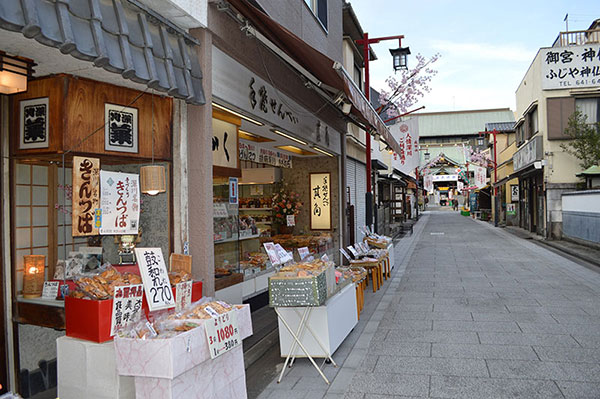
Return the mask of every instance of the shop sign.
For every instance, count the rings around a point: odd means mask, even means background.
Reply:
[[[175,306],[175,302],[161,248],[135,248],[135,252],[136,258],[142,279],[150,311],[170,308]]]
[[[331,229],[331,220],[330,173],[310,173],[310,189],[311,205],[310,209],[311,215],[311,230],[327,230]]]
[[[458,175],[456,174],[452,174],[448,175],[434,175],[433,174],[432,179],[434,182],[449,181],[457,181],[458,179]]]
[[[58,295],[59,286],[59,282],[57,281],[45,281],[43,286],[42,297],[44,299],[55,299]]]
[[[105,150],[112,151],[134,153],[138,153],[138,109],[119,105],[105,103]]]
[[[245,161],[249,161],[266,164],[278,167],[287,168],[292,168],[292,156],[288,154],[270,149],[251,143],[240,140],[239,145],[239,159]]]
[[[274,243],[272,242],[268,242],[263,244],[263,245],[271,263],[273,266],[278,265],[282,263],[277,253],[277,250]]]
[[[480,189],[485,187],[486,185],[487,176],[487,172],[486,168],[479,166],[475,166],[474,177],[475,182],[475,186]]]
[[[115,235],[138,234],[140,207],[139,175],[115,172],[111,172],[100,170],[100,183],[101,193],[100,204],[102,216],[102,223],[99,230],[101,235]]]
[[[235,205],[238,204],[238,179],[234,177],[230,177],[229,180],[229,204]]]
[[[301,247],[297,249],[299,254],[300,260],[303,260],[309,256],[310,254],[308,247]]]
[[[511,193],[511,200],[512,202],[516,202],[519,201],[519,185],[510,185]]]
[[[544,48],[540,50],[541,61],[542,85],[543,90],[580,88],[589,87],[596,87],[600,86],[600,47],[587,45],[583,46],[575,46]]]
[[[176,294],[175,307],[175,311],[178,312],[180,311],[190,304],[192,299],[192,287],[193,281],[186,281],[176,284],[175,290]]]
[[[48,148],[49,144],[48,124],[49,112],[49,97],[19,101],[20,113],[20,140],[19,149],[42,148]]]
[[[516,152],[513,156],[513,163],[515,172],[525,168],[531,165],[536,161],[542,159],[542,139],[539,135],[531,140]]]
[[[72,179],[72,237],[98,235],[98,225],[96,216],[99,212],[100,196],[100,160],[96,158],[73,156]]]
[[[227,352],[240,345],[241,345],[242,341],[240,337],[236,314],[233,310],[223,314],[217,314],[204,323],[211,358],[213,359]],[[211,307],[208,305],[207,310]]]
[[[507,215],[514,216],[516,215],[516,208],[515,204],[506,204],[507,214]]]
[[[431,193],[433,190],[433,176],[431,175],[425,175],[423,179],[424,179],[424,189],[429,193]]]
[[[287,225],[288,227],[295,226],[295,215],[287,215],[286,217]]]
[[[271,114],[282,120],[286,120],[295,125],[298,124],[299,120],[298,116],[293,112],[283,103],[279,99],[279,92],[274,96],[275,89],[271,89],[265,84],[257,83],[256,77],[250,77],[248,86],[249,90],[249,103],[252,109],[261,111],[265,114]],[[269,90],[273,90],[270,94]]]
[[[113,305],[111,321],[111,337],[120,329],[138,321],[141,315],[142,301],[144,291],[142,284],[138,284],[134,285],[120,286],[115,287],[113,301]]]
[[[464,187],[464,183],[462,181],[458,181],[457,184],[457,189],[460,194],[463,191]]]
[[[408,175],[415,176],[415,168],[419,167],[420,161],[418,146],[419,135],[418,122],[418,118],[412,118],[390,126],[390,131],[399,144],[399,153],[394,152],[392,156],[392,168],[396,169]]]
[[[238,168],[238,161],[236,148],[238,140],[237,125],[216,118],[212,118],[212,126],[213,132],[212,143],[213,165],[215,166],[231,168]]]

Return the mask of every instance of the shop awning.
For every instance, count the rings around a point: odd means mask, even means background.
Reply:
[[[0,5],[0,29],[22,33],[25,38],[35,40],[41,44],[59,49],[63,54],[69,54],[75,58],[91,62],[95,66],[120,75],[124,78],[196,105],[205,104],[205,99],[202,84],[202,75],[194,47],[198,45],[195,39],[166,21],[160,21],[160,16],[152,15],[124,0],[114,0],[110,1],[94,0],[45,1],[41,0],[1,0]],[[15,54],[25,56],[35,59],[35,54]],[[39,63],[44,60],[35,60]]]
[[[397,153],[401,152],[398,144],[383,121],[361,91],[341,65],[312,47],[246,0],[228,0],[228,2],[252,24],[254,28],[275,45],[296,63],[320,81],[316,85],[326,90],[344,94],[352,106],[350,112],[363,124],[377,131],[391,148]]]
[[[372,159],[371,162],[372,169],[377,170],[387,170],[388,168],[388,166],[380,160],[376,159]]]

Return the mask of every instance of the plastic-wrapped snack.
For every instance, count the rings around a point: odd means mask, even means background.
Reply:
[[[172,271],[168,273],[170,282],[171,285],[175,285],[182,282],[190,281],[191,277],[189,273],[180,271]]]

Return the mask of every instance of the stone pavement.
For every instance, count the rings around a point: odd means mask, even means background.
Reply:
[[[325,366],[325,372],[333,381],[328,388],[305,359],[298,362],[280,384],[272,383],[259,398],[394,398],[417,397],[448,398],[600,398],[600,274],[535,244],[483,223],[449,212],[427,212],[415,226],[413,235],[402,239],[396,249],[397,261],[393,276],[377,294],[366,298],[367,305],[359,324],[333,357],[341,367]]]

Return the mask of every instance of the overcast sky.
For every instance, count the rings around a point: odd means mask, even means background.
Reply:
[[[433,66],[438,72],[431,84],[432,91],[423,98],[417,106],[425,105],[427,112],[507,107],[515,111],[515,92],[539,48],[551,46],[560,31],[565,31],[565,15],[569,12],[569,30],[586,30],[595,18],[600,18],[600,0],[507,0],[503,1],[429,0],[412,1],[394,0],[349,0],[352,5],[364,31],[373,37],[404,34],[403,46],[409,46],[413,54],[420,53],[427,57],[439,52],[442,56]],[[379,59],[371,63],[371,86],[377,89],[386,88],[385,79],[393,73],[391,57],[388,48],[397,48],[397,40],[372,45]]]

